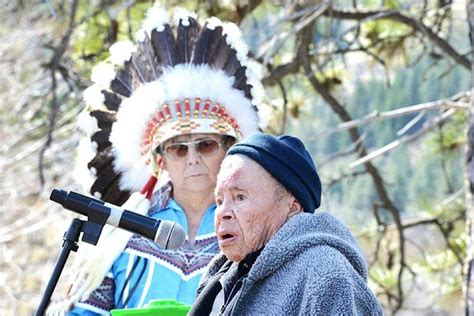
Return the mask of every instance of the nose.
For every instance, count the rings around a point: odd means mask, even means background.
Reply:
[[[234,218],[234,214],[233,209],[229,203],[224,200],[221,204],[216,207],[215,214],[216,218],[220,221],[224,221],[229,220]]]
[[[188,148],[187,157],[186,155],[187,163],[190,165],[194,164],[198,164],[201,158],[199,154],[194,146],[189,146]]]

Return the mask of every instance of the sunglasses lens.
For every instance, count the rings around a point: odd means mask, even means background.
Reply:
[[[196,149],[200,154],[205,156],[207,155],[211,155],[215,154],[218,150],[219,148],[219,144],[217,141],[213,140],[202,140],[196,144]]]
[[[213,155],[218,152],[220,143],[216,140],[208,139],[198,141],[189,143],[177,143],[171,144],[165,147],[164,151],[168,157],[174,160],[185,158],[188,152],[188,146],[193,146],[198,153],[202,156],[208,156]]]
[[[168,146],[167,146],[165,150],[167,155],[175,159],[177,159],[185,157],[187,154],[188,149],[188,145],[186,144],[172,144]]]

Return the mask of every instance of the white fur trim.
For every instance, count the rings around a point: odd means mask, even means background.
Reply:
[[[156,81],[145,84],[136,90],[131,97],[123,101],[117,115],[117,121],[113,126],[110,139],[114,145],[115,165],[116,170],[123,173],[120,184],[121,188],[135,191],[141,189],[153,172],[152,166],[145,163],[149,156],[141,156],[141,142],[147,123],[152,115],[167,101],[174,116],[174,100],[199,97],[204,101],[209,98],[212,102],[219,102],[237,122],[243,137],[247,136],[257,131],[258,123],[258,118],[249,100],[244,96],[243,92],[232,87],[233,79],[228,77],[223,71],[211,70],[208,65],[180,64],[173,68],[165,70],[162,76]]]
[[[189,17],[190,19],[190,17],[196,20],[197,18],[196,14],[193,12],[191,12],[186,9],[181,7],[177,7],[174,11],[174,13],[173,17],[175,25],[178,26],[180,21],[181,21],[182,25],[186,27],[190,25]]]
[[[106,87],[110,86],[111,81],[115,78],[116,74],[113,65],[109,63],[103,62],[102,62],[92,68],[91,76],[91,80],[95,83],[100,85]]]
[[[113,64],[121,66],[122,65],[126,62],[130,60],[132,53],[136,51],[136,48],[132,42],[127,40],[128,41],[122,41],[114,43],[109,49],[110,54],[110,60]]]

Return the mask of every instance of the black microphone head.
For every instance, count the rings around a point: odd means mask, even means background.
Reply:
[[[51,191],[50,200],[51,200],[59,204],[64,205],[65,202],[67,198],[68,194],[66,191],[62,190],[53,189],[52,193]]]
[[[154,240],[156,244],[165,249],[175,250],[182,247],[184,243],[186,238],[186,234],[183,228],[179,225],[171,221],[163,220],[161,221]]]

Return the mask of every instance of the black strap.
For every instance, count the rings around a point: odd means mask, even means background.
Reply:
[[[134,263],[125,281],[119,296],[117,303],[116,309],[124,308],[123,307],[127,305],[125,304],[121,304],[121,300],[122,301],[125,289],[129,283],[132,276],[135,270],[136,269],[141,258],[142,257],[137,256],[134,260]]]
[[[139,276],[136,282],[132,288],[128,296],[126,301],[125,301],[123,306],[126,307],[129,301],[135,292],[143,276],[148,264],[148,259],[143,258],[143,266]]]

